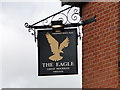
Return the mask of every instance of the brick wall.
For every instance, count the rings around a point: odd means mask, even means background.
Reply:
[[[85,4],[82,8],[82,19],[85,20],[90,18],[94,16],[95,15],[97,15],[97,21],[92,23],[85,26],[84,25],[83,32],[84,36],[83,37],[83,88],[116,88],[120,87],[120,72],[118,72],[118,61],[120,58],[120,51],[118,54],[118,48],[120,45],[120,20],[119,22],[120,18],[120,3],[116,2],[90,2]]]
[[[119,17],[119,19],[118,23],[119,21],[118,26],[118,54],[119,66],[119,87],[120,89],[120,1],[118,7],[119,5],[119,10],[118,8],[119,12],[118,15],[119,13],[118,19]]]

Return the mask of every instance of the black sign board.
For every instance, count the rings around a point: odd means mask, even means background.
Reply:
[[[38,76],[51,75],[57,75],[74,74],[78,74],[78,70],[77,55],[77,30],[76,28],[74,29],[65,29],[64,32],[55,32],[52,30],[38,30]]]

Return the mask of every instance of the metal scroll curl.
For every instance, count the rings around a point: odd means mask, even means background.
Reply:
[[[36,43],[37,36],[36,38],[36,33],[35,29],[31,27],[28,23],[26,23],[24,24],[26,28],[30,28],[28,29],[28,33],[29,31],[33,37],[34,35],[34,40]]]
[[[63,12],[56,15],[53,15],[52,18],[49,18],[41,22],[43,22],[43,25],[51,25],[51,21],[53,21],[62,20],[63,22],[63,24],[67,24],[70,23],[68,24],[73,23],[79,23],[81,19],[80,14],[80,9],[77,7],[73,7],[69,9],[68,10]]]
[[[76,7],[71,8],[68,12],[68,22],[71,23],[79,23],[81,19],[80,14],[79,16],[80,10],[80,9]]]
[[[36,36],[36,32],[34,28],[29,28],[28,31],[32,33],[30,34],[34,36],[34,41],[36,42],[37,37]]]
[[[51,25],[51,18],[49,18],[45,20],[41,23],[46,26],[47,25]]]
[[[59,21],[59,20],[63,21],[63,24],[66,24],[68,20],[67,16],[63,13],[61,13],[57,15],[52,18],[52,21]]]

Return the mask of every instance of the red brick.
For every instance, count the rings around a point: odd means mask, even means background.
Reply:
[[[83,32],[84,35],[83,40],[83,88],[120,88],[120,80],[117,79],[120,79],[120,72],[118,77],[118,60],[120,57],[119,53],[118,52],[118,46],[120,46],[120,45],[118,42],[118,41],[120,38],[118,31],[120,31],[120,28],[118,28],[120,25],[120,16],[119,18],[120,12],[119,13],[120,7],[120,3],[112,2],[89,2],[91,3],[87,3],[84,7],[83,5],[83,16],[83,20],[89,19],[90,18],[96,14],[97,16],[97,21],[85,26],[84,25]],[[88,17],[85,16],[88,15]]]

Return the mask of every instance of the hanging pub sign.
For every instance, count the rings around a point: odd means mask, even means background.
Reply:
[[[80,32],[80,30],[78,35],[77,34],[77,28],[81,29],[80,28],[79,26],[84,26],[95,21],[96,21],[96,15],[93,17],[82,22],[80,8],[76,7],[75,8],[73,4],[72,6],[71,6],[60,11],[37,22],[30,25],[27,23],[25,23],[25,27],[29,29],[28,30],[34,37],[34,39],[35,43],[37,39],[38,47],[38,76],[51,75],[57,75],[74,74],[78,74],[77,51],[77,38],[79,37],[81,38]],[[48,28],[54,30],[45,30],[48,29]],[[64,28],[70,28],[68,29],[62,29]],[[71,27],[73,28],[74,26],[74,29],[71,29]],[[37,34],[36,36],[36,32],[37,30]],[[57,28],[57,33],[56,31]],[[48,20],[49,18],[50,20]],[[51,24],[50,22],[51,21]],[[38,24],[40,25],[37,25]],[[44,30],[41,30],[42,29]]]
[[[74,74],[78,74],[78,70],[77,55],[77,30],[76,28],[74,29],[64,29],[64,31],[62,32],[55,32],[52,30],[38,30],[38,38],[37,36],[38,40],[38,76],[51,75],[59,75]]]

